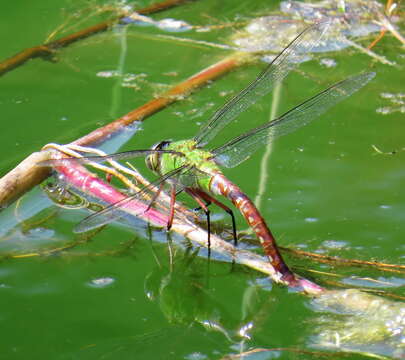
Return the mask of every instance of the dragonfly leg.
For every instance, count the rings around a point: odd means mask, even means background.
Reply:
[[[195,208],[192,210],[196,212],[202,210],[202,207],[200,206]],[[210,201],[206,201],[204,198],[205,204],[206,208],[207,207],[211,205],[211,202]]]
[[[172,227],[174,215],[175,208],[176,192],[176,188],[173,184],[171,187],[170,196],[170,201],[169,216],[167,226],[167,230],[170,230],[171,226]]]
[[[175,185],[171,187],[170,199],[169,212],[169,216],[167,224],[167,230],[170,230],[172,226],[173,222],[175,205],[176,194],[176,190]],[[146,212],[150,209],[164,188],[165,182],[162,182],[159,186],[158,190],[157,191],[153,196],[146,210],[144,211]]]
[[[213,197],[209,194],[199,189],[195,189],[196,194],[203,199],[209,204],[212,203],[216,204],[217,206],[221,208],[231,216],[232,222],[233,237],[234,241],[234,245],[237,246],[237,235],[235,218],[232,210],[224,204],[219,201],[215,198]]]
[[[164,187],[165,183],[163,182],[159,185],[158,190],[153,196],[145,212],[149,211],[156,200],[157,198],[160,194]]]
[[[208,256],[210,256],[211,250],[211,245],[210,236],[211,232],[210,217],[210,211],[207,206],[210,204],[205,204],[204,202],[205,200],[199,193],[196,189],[186,188],[185,189],[186,193],[190,195],[200,206],[201,209],[205,212],[207,220],[207,224],[208,240],[207,239],[208,247]]]

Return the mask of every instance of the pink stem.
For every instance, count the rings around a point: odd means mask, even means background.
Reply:
[[[70,184],[84,192],[101,200],[109,204],[113,204],[126,198],[127,196],[118,191],[113,187],[92,174],[81,165],[70,163],[69,166],[57,166],[56,169],[60,174],[64,176],[65,180]],[[167,216],[152,208],[150,208],[141,201],[132,200],[132,201],[127,202],[122,210],[131,214],[131,213],[143,219],[152,223],[157,226],[166,226],[168,220]]]

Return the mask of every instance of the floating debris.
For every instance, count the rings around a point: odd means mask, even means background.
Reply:
[[[317,22],[328,22],[330,26],[327,32],[318,45],[313,48],[310,52],[323,52],[338,51],[348,47],[353,46],[384,63],[393,64],[392,62],[353,42],[352,38],[366,36],[372,33],[381,31],[382,27],[378,21],[381,17],[383,12],[382,5],[376,1],[353,0],[347,1],[326,0],[318,3],[308,3],[293,1],[283,1],[280,5],[281,15],[260,17],[253,20],[245,27],[244,31],[238,32],[233,41],[240,50],[250,52],[268,51],[277,53],[310,23]],[[300,61],[306,61],[311,58],[304,44],[300,50],[304,54],[308,57],[303,57]],[[333,66],[337,65],[333,61],[324,61],[324,66]]]
[[[108,70],[104,71],[99,71],[96,75],[97,77],[106,78],[121,78],[121,86],[123,87],[132,88],[136,90],[140,90],[141,88],[141,84],[143,85],[147,83],[146,78],[147,78],[147,74],[143,73],[136,74],[132,73],[123,73],[119,71],[115,70]]]
[[[396,112],[405,113],[405,93],[397,93],[397,94],[385,92],[380,94],[380,97],[385,100],[389,102],[389,106],[380,107],[376,109],[376,112],[380,114],[385,115],[391,114]]]
[[[115,281],[115,279],[111,277],[101,277],[103,278],[98,278],[92,279],[89,283],[89,284],[91,287],[100,288],[104,288],[108,286],[113,284]]]
[[[311,304],[315,310],[323,313],[318,319],[317,335],[313,339],[313,345],[317,347],[369,354],[387,356],[399,359],[403,359],[405,355],[405,305],[400,302],[395,302],[356,290],[349,290],[328,292],[314,299]]]
[[[335,67],[337,66],[337,62],[333,59],[329,58],[324,58],[320,60],[320,64],[326,67],[326,68],[330,68]]]
[[[326,240],[322,242],[322,246],[328,249],[333,250],[340,250],[347,249],[351,246],[350,245],[349,243],[345,241],[331,240]]]
[[[151,18],[134,12],[129,15],[121,19],[121,23],[126,24],[133,23],[140,26],[154,26],[162,30],[170,32],[183,32],[191,30],[193,27],[184,21],[169,18],[160,20],[154,20]]]

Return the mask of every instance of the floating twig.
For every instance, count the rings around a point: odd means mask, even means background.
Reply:
[[[349,266],[371,267],[383,271],[401,273],[405,273],[405,265],[383,263],[381,262],[362,260],[354,259],[350,259],[338,257],[319,254],[314,253],[296,249],[292,249],[283,247],[280,247],[280,249],[291,254],[296,256],[303,257],[311,258],[318,262],[323,263],[328,263],[337,264]]]
[[[119,22],[124,17],[128,14],[123,14],[108,20],[100,23],[53,41],[26,49],[0,63],[0,76],[23,64],[29,60],[35,58],[47,58],[54,54],[55,50],[65,47],[77,41],[108,30],[112,26]],[[190,0],[166,0],[161,2],[153,4],[147,7],[138,10],[137,13],[144,15],[155,13],[180,5]]]

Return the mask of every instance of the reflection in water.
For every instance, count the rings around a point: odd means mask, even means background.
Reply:
[[[228,341],[232,354],[253,349],[249,345],[257,346],[263,327],[274,313],[269,305],[271,301],[268,292],[261,290],[267,296],[261,303],[253,293],[258,291],[259,282],[245,291],[246,298],[242,306],[242,314],[239,319],[213,297],[214,292],[205,285],[210,275],[203,276],[194,263],[197,253],[186,252],[174,256],[172,270],[156,267],[155,271],[149,274],[145,282],[145,291],[149,299],[159,304],[161,310],[170,323],[189,327],[197,324],[203,326],[206,330],[220,332]],[[405,340],[405,305],[400,302],[395,302],[357,290],[328,291],[311,301],[312,308],[315,312],[313,335],[310,346],[314,348],[376,355],[388,356],[399,359],[405,356],[404,348]],[[261,338],[262,356],[271,356],[278,353],[262,349],[270,348],[271,340],[264,344]],[[306,352],[297,348],[279,350],[281,351]],[[259,356],[254,351],[250,356]]]
[[[262,289],[268,285],[268,280],[261,286],[259,282],[254,281],[246,287],[241,303],[240,310],[235,311],[235,304],[240,300],[233,298],[225,298],[225,305],[220,302],[221,289],[216,280],[217,275],[213,271],[214,264],[210,265],[210,261],[205,259],[199,262],[198,251],[194,252],[189,251],[176,253],[170,262],[173,266],[166,268],[160,264],[146,277],[144,287],[146,296],[152,301],[158,304],[166,319],[173,325],[181,325],[188,329],[197,327],[203,330],[220,334],[225,338],[229,353],[241,354],[257,342],[256,333],[260,336],[270,317],[274,316],[273,304],[277,302],[275,297],[269,296],[269,292]],[[227,280],[230,274],[226,274]],[[229,268],[229,264],[225,265]]]
[[[172,260],[172,266],[170,269],[157,266],[154,271],[149,274],[145,281],[145,293],[149,299],[158,303],[161,310],[170,323],[175,324],[180,324],[188,326],[197,323],[209,330],[217,331],[223,334],[229,341],[234,342],[235,331],[229,329],[235,328],[235,321],[229,312],[213,298],[206,285],[207,277],[201,274],[192,263],[199,252],[193,252],[187,251],[184,253],[177,253]],[[224,319],[227,319],[225,324],[223,324]]]
[[[400,302],[395,302],[356,290],[333,291],[325,293],[312,301],[313,308],[323,314],[317,319],[318,323],[313,341],[313,346],[343,351],[357,352],[382,355],[400,359],[405,357],[405,305]]]

